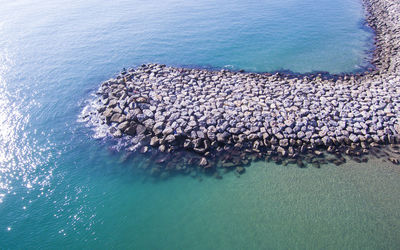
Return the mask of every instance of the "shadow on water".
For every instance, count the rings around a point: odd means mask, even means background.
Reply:
[[[219,152],[212,152],[212,157],[206,157],[191,151],[183,150],[176,150],[169,152],[161,152],[155,148],[149,147],[144,147],[137,151],[130,151],[119,143],[121,142],[115,139],[111,140],[104,139],[103,143],[107,145],[108,151],[110,155],[117,159],[117,163],[121,164],[120,168],[128,168],[134,171],[130,174],[142,176],[146,180],[159,181],[178,176],[189,176],[201,180],[205,177],[210,177],[218,179],[222,179],[225,174],[233,173],[238,177],[245,173],[247,168],[254,164],[259,164],[264,162],[267,164],[271,163],[280,166],[291,166],[305,169],[308,168],[317,168],[335,166],[340,166],[346,163],[362,163],[367,164],[369,160],[378,160],[395,165],[400,165],[400,147],[398,144],[382,145],[378,144],[368,149],[368,151],[359,149],[350,151],[347,147],[339,151],[330,151],[323,147],[310,148],[301,153],[290,156],[286,155],[281,155],[277,153],[253,152],[249,150],[241,150],[233,148],[226,148],[226,150]]]

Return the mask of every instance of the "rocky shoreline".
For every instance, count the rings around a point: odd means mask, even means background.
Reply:
[[[243,166],[253,159],[263,159],[295,163],[302,167],[306,162],[318,167],[327,160],[322,156],[325,150],[336,157],[331,161],[338,165],[345,161],[343,154],[349,155],[361,161],[362,157],[383,144],[391,144],[393,150],[397,152],[400,139],[400,2],[393,0],[365,0],[364,3],[368,13],[367,20],[376,33],[376,47],[372,63],[377,68],[362,74],[345,75],[341,76],[317,75],[264,74],[167,67],[159,64],[146,64],[134,69],[125,70],[116,77],[102,83],[97,93],[96,99],[82,112],[81,119],[98,128],[106,129],[108,134],[115,138],[124,138],[128,143],[128,149],[157,155],[160,168],[152,171],[158,174],[163,170],[184,171],[191,166],[212,170],[219,167],[234,168],[239,174],[244,171]],[[391,162],[399,164],[398,158],[390,157]]]

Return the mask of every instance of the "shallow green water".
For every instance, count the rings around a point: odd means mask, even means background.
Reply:
[[[273,164],[255,163],[239,179],[232,173],[224,174],[222,181],[204,175],[200,181],[189,176],[179,176],[163,181],[155,181],[134,170],[144,162],[140,157],[125,162],[123,152],[118,153],[110,142],[94,139],[92,130],[77,122],[78,115],[99,84],[123,68],[151,61],[170,65],[271,71],[285,69],[302,72],[321,70],[333,72],[355,72],[368,65],[369,51],[372,47],[372,34],[363,24],[363,10],[358,0],[254,1],[186,1],[170,0],[161,2],[147,1],[32,1],[28,0],[0,1],[0,249],[59,248],[63,249],[100,248],[169,249],[258,249],[313,248],[334,249],[345,248],[366,249],[399,248],[400,169],[387,163],[348,164],[339,167],[328,165],[320,169],[277,166]]]
[[[79,179],[74,179],[72,183],[88,181],[88,185],[72,186],[66,181],[43,197],[35,199],[31,203],[25,202],[27,209],[18,208],[9,215],[16,215],[21,224],[10,219],[11,231],[7,232],[7,240],[13,246],[28,248],[37,243],[42,246],[68,248],[112,248],[157,249],[302,249],[392,249],[399,247],[400,203],[400,168],[377,160],[366,164],[349,163],[340,167],[328,165],[320,169],[311,168],[301,169],[295,166],[282,166],[261,162],[253,164],[239,179],[233,173],[225,174],[223,180],[213,178],[193,179],[187,176],[173,178],[166,181],[156,181],[134,174],[127,166],[103,172],[101,168],[110,167],[110,162],[99,167],[97,174],[87,178],[84,171]],[[20,242],[21,231],[29,232]]]
[[[121,234],[108,240],[109,246],[117,246],[122,242],[130,242],[129,246],[141,249],[146,248],[159,249],[167,246],[171,249],[276,249],[293,248],[308,249],[312,248],[327,249],[371,249],[394,248],[400,245],[398,228],[400,221],[400,198],[399,187],[400,170],[396,167],[376,162],[368,164],[350,164],[339,167],[327,166],[322,169],[300,169],[294,166],[285,167],[262,163],[253,164],[240,179],[232,174],[224,176],[223,180],[205,178],[202,182],[190,181],[185,178],[176,178],[167,182],[161,182],[156,185],[149,183],[129,183],[124,190],[130,191],[120,196],[123,200],[118,203],[105,202],[103,209],[98,210],[99,215],[108,215],[101,226],[95,226],[100,234],[105,234],[111,229],[120,230]],[[126,218],[117,219],[106,211],[111,208],[117,214],[132,214]]]

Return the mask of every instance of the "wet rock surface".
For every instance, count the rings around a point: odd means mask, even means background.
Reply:
[[[300,167],[311,165],[318,167],[328,161],[337,165],[347,161],[342,155],[348,155],[358,162],[365,161],[363,155],[376,153],[378,146],[391,144],[394,151],[400,137],[400,2],[392,0],[365,0],[365,6],[368,12],[367,21],[376,33],[376,46],[373,62],[376,68],[362,74],[345,75],[295,74],[264,74],[169,67],[158,64],[146,64],[136,68],[125,70],[114,78],[102,83],[93,102],[82,112],[82,119],[95,127],[106,129],[105,135],[126,140],[128,150],[151,154],[162,167],[157,170],[151,170],[151,174],[158,175],[165,170],[185,172],[190,165],[209,171],[219,168],[235,170],[239,175],[244,173],[244,167],[253,159],[271,160],[283,164],[296,164]],[[390,162],[399,164],[399,158],[391,156]],[[326,159],[323,150],[336,157]]]

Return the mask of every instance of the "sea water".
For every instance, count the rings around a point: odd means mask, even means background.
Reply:
[[[112,1],[61,1],[0,0],[0,249],[62,248],[73,249],[88,248],[175,249],[242,249],[317,248],[330,249],[357,248],[397,248],[400,244],[400,169],[390,163],[376,160],[361,164],[350,162],[341,166],[325,165],[320,169],[283,166],[262,162],[253,163],[240,178],[229,172],[220,180],[207,176],[176,176],[163,181],[152,178],[136,170],[147,157],[138,156],[127,160],[125,153],[116,151],[111,142],[93,138],[93,131],[77,120],[82,109],[101,82],[113,76],[123,68],[153,62],[177,66],[240,70],[259,72],[287,70],[298,72],[327,71],[334,73],[363,71],[368,66],[373,46],[373,32],[365,26],[363,5],[357,0],[333,0],[195,1],[191,0],[139,1],[116,0]]]

